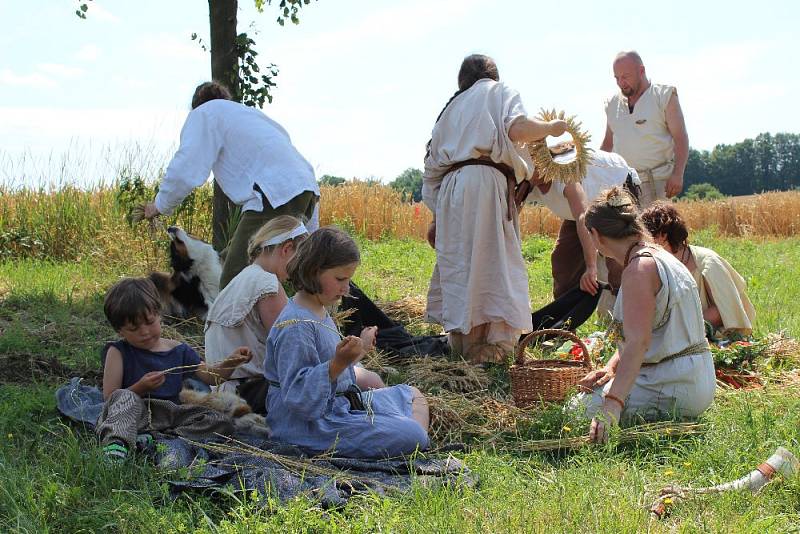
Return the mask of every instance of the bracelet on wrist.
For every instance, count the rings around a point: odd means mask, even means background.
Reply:
[[[616,396],[609,393],[605,393],[604,398],[607,400],[611,400],[617,402],[620,406],[621,409],[624,409],[625,404],[623,400]]]

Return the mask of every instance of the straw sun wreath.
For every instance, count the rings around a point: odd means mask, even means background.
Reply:
[[[546,139],[530,144],[528,148],[536,169],[538,169],[540,178],[546,182],[559,181],[563,183],[579,183],[585,177],[590,153],[587,145],[591,139],[590,135],[581,129],[582,123],[578,122],[575,116],[566,117],[564,111],[548,110],[542,109],[536,118],[543,121],[550,121],[558,119],[566,121],[567,125],[566,131],[571,135],[576,152],[575,158],[567,163],[560,163],[555,161],[547,144]]]

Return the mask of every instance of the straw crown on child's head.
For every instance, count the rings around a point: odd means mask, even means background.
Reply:
[[[296,254],[289,262],[287,269],[289,279],[297,291],[303,290],[308,293],[317,294],[322,291],[319,281],[320,274],[326,270],[360,262],[360,253],[357,245],[353,239],[343,231],[335,227],[324,227],[314,232],[300,244]]]
[[[119,331],[127,325],[136,326],[148,321],[152,316],[161,314],[161,305],[156,287],[150,279],[144,278],[125,278],[112,286],[107,293],[104,302],[104,312],[107,319],[115,331]]]
[[[272,219],[265,224],[251,236],[248,242],[248,255],[251,263],[264,251],[269,253],[276,248],[284,243],[291,241],[295,249],[299,246],[299,243],[305,239],[308,235],[303,224],[298,218],[287,215],[282,215]],[[298,228],[304,231],[298,233],[298,235],[293,235]],[[284,234],[286,239],[275,240]]]

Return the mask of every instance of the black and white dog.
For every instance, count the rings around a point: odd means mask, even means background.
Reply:
[[[167,230],[170,240],[170,262],[173,273],[152,272],[149,276],[158,290],[162,303],[162,314],[167,318],[186,319],[192,317],[204,319],[209,308],[219,293],[219,281],[222,269],[218,254],[211,245],[175,226],[170,226]]]

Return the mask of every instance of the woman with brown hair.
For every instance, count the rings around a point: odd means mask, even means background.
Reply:
[[[427,315],[430,320],[442,324],[449,334],[452,349],[476,363],[502,361],[521,333],[531,329],[531,313],[528,295],[527,270],[522,256],[517,207],[513,196],[518,184],[527,184],[533,173],[533,164],[522,144],[553,135],[561,135],[567,127],[564,121],[539,122],[528,118],[518,93],[500,82],[496,64],[490,57],[472,54],[463,60],[458,76],[458,89],[437,118],[428,146],[423,181],[423,200],[433,213],[434,221],[428,231],[428,240],[436,250],[436,263],[428,291]]]
[[[691,271],[698,288],[704,320],[713,326],[714,331],[720,330],[724,333],[735,332],[742,335],[751,335],[755,315],[755,310],[746,293],[746,283],[740,274],[724,259],[711,249],[688,244],[688,230],[685,222],[676,208],[670,203],[657,201],[642,213],[642,219],[655,241],[681,261]]]
[[[580,383],[581,392],[572,402],[573,407],[584,406],[588,416],[593,417],[589,438],[597,441],[605,441],[609,424],[641,417],[649,420],[670,417],[694,417],[706,410],[712,401],[716,384],[713,363],[705,335],[700,302],[694,280],[684,265],[673,256],[653,243],[638,214],[633,200],[622,188],[614,187],[595,200],[585,214],[585,223],[599,252],[623,265],[622,284],[613,311],[613,328],[619,334],[618,349],[605,368],[589,373]]]

